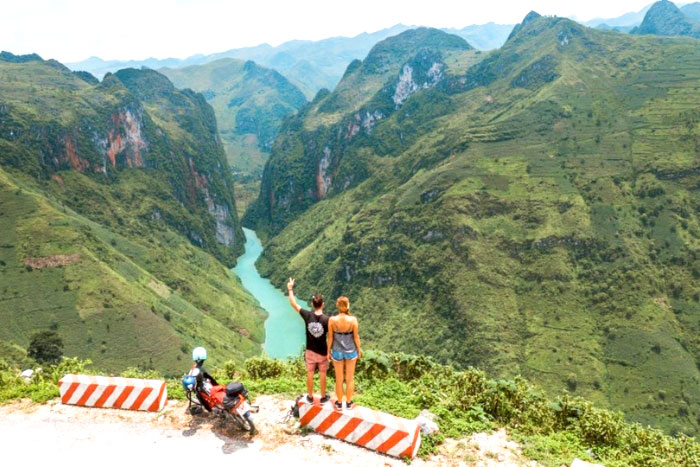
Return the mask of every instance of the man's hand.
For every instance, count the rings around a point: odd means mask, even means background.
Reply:
[[[290,277],[288,282],[287,284],[288,292],[288,296],[290,303],[292,307],[295,311],[299,312],[303,309],[301,307],[297,302],[293,290],[295,283],[294,279]]]

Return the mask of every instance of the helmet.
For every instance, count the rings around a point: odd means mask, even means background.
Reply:
[[[195,376],[194,376],[189,375],[184,377],[182,381],[182,385],[186,392],[189,392],[193,390],[196,384],[196,380]]]
[[[192,357],[193,361],[197,362],[198,361],[203,361],[207,359],[207,353],[205,348],[203,347],[197,347],[193,350],[192,355]]]

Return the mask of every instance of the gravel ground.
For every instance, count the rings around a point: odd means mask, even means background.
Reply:
[[[41,406],[26,401],[0,406],[0,438],[5,460],[15,459],[25,465],[81,466],[94,465],[127,465],[141,466],[150,464],[163,466],[186,465],[206,466],[209,460],[228,465],[267,466],[327,465],[346,466],[406,466],[404,462],[313,433],[300,432],[295,419],[284,422],[283,417],[293,402],[270,396],[261,396],[255,402],[262,410],[254,416],[259,433],[253,437],[221,424],[210,414],[189,416],[184,403],[171,400],[161,414],[119,410],[86,408],[62,405],[57,400]],[[411,465],[524,466],[536,465],[523,458],[518,445],[508,439],[504,430],[490,434],[480,433],[467,440],[451,440],[445,443],[442,454],[425,461],[417,459]]]

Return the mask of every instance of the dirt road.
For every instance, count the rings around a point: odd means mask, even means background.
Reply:
[[[294,419],[282,424],[282,418],[292,402],[269,396],[260,396],[256,402],[262,409],[255,419],[260,433],[251,437],[218,424],[214,418],[206,414],[194,417],[187,414],[183,403],[171,401],[163,412],[157,414],[106,409],[95,409],[67,406],[54,401],[44,405],[37,405],[26,402],[12,404],[0,407],[0,441],[4,459],[23,460],[12,465],[82,466],[93,465],[105,466],[118,465],[131,467],[148,465],[171,466],[193,465],[197,466],[242,465],[258,467],[269,466],[331,465],[342,466],[406,466],[402,461],[318,435],[300,432]],[[507,440],[504,431],[489,435],[480,434],[478,442],[447,442],[443,454],[427,461],[417,460],[410,465],[469,465],[482,466],[501,465],[522,466],[531,464],[520,456],[518,445]]]

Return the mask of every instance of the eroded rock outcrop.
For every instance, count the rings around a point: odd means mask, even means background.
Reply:
[[[131,168],[138,167],[136,168],[144,167],[144,161],[142,153],[146,150],[147,145],[142,134],[142,120],[140,115],[135,115],[127,108],[112,115],[113,128],[109,132],[108,138],[109,144],[106,154],[113,168],[116,166],[116,162],[117,156],[123,153],[126,165]]]
[[[436,60],[432,62],[427,70],[422,70],[419,68],[414,68],[415,64],[408,63],[403,66],[398,82],[396,85],[394,94],[392,99],[397,109],[412,95],[419,90],[433,87],[439,83],[444,75],[443,70],[444,64]],[[419,61],[425,58],[419,56],[413,62]]]

